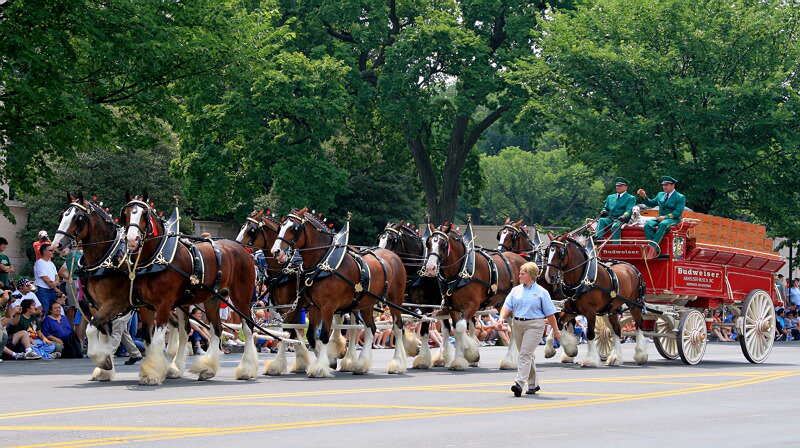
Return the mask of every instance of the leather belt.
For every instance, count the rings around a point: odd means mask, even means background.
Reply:
[[[527,321],[539,319],[540,318],[521,318],[515,317],[512,319],[519,321]]]

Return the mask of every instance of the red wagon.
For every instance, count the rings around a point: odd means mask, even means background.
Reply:
[[[662,312],[645,314],[645,334],[651,337],[660,355],[668,359],[680,359],[687,364],[697,364],[705,353],[708,331],[717,326],[735,327],[745,359],[754,363],[764,362],[772,350],[776,325],[775,307],[782,303],[774,282],[774,275],[786,262],[773,250],[772,239],[766,238],[764,226],[692,212],[684,213],[682,222],[673,227],[660,243],[660,256],[645,240],[642,222],[655,217],[654,212],[645,209],[634,224],[623,226],[619,243],[608,242],[599,249],[599,258],[621,260],[634,264],[640,270],[647,285],[647,307]],[[604,318],[598,321],[597,344],[601,357],[606,357],[613,348],[613,336]],[[731,309],[736,317],[733,323],[709,323],[700,309]],[[623,326],[629,318],[623,319]]]

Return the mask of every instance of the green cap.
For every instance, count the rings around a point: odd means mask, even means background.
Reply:
[[[659,179],[661,180],[661,184],[663,185],[666,183],[670,183],[674,184],[678,183],[678,180],[670,176],[663,176]]]
[[[614,179],[614,181],[616,186],[625,185],[629,185],[629,184],[628,180],[622,177],[618,177]]]

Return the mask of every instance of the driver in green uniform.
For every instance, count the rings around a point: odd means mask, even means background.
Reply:
[[[638,189],[637,194],[643,198],[643,203],[649,207],[659,206],[659,213],[657,218],[646,222],[644,226],[644,230],[645,236],[651,246],[654,247],[660,254],[659,245],[661,240],[671,226],[679,223],[686,204],[686,197],[677,191],[675,185],[679,181],[670,176],[662,176],[661,180],[662,192],[658,193],[654,199],[647,198],[646,193],[643,189]]]

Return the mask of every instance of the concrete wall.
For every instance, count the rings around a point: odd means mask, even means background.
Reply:
[[[210,233],[214,237],[218,237],[235,240],[240,230],[240,226],[228,223],[215,222],[211,221],[203,221],[193,220],[194,228],[194,235],[198,236],[205,232]]]

